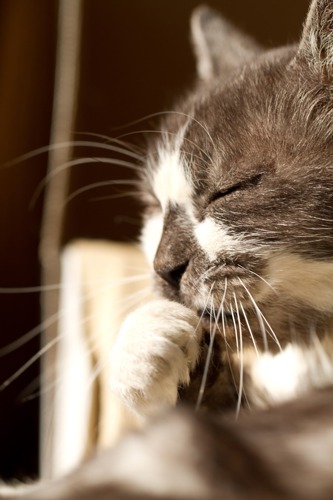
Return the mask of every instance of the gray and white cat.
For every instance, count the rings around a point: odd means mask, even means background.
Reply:
[[[198,8],[192,16],[192,35],[198,62],[198,80],[192,90],[163,121],[161,137],[149,146],[145,171],[141,179],[143,200],[146,207],[141,241],[155,272],[155,287],[161,298],[135,311],[125,320],[112,354],[112,388],[147,425],[142,432],[127,436],[116,448],[97,457],[63,480],[33,486],[21,495],[34,499],[224,498],[228,499],[333,498],[333,104],[333,0],[313,0],[299,44],[266,52],[207,7]],[[194,403],[206,412],[169,410],[180,400]]]

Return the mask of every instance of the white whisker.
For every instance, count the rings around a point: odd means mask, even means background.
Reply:
[[[240,304],[240,308],[241,306],[242,311],[246,324],[247,327],[253,344],[257,357],[260,358],[255,339],[253,335],[253,333],[247,317],[246,312],[241,302]]]
[[[100,163],[110,165],[115,165],[130,169],[136,171],[141,171],[142,169],[137,165],[133,163],[126,161],[118,159],[107,158],[101,157],[86,157],[72,160],[64,163],[54,169],[44,177],[37,187],[31,199],[30,203],[30,207],[34,207],[40,195],[43,190],[51,180],[63,171],[67,169],[82,165],[86,165],[90,163]]]
[[[59,311],[45,320],[15,341],[0,349],[0,357],[7,355],[25,344],[31,340],[53,324],[64,315],[68,308],[64,308]],[[149,273],[123,278],[117,280],[113,280],[112,283],[107,282],[105,285],[105,280],[93,282],[89,282],[89,286],[94,288],[94,290],[88,293],[83,294],[79,301],[83,302],[96,296],[100,293],[122,285],[130,285],[130,284],[146,280],[150,277]],[[101,283],[104,285],[96,287],[96,285]],[[61,288],[65,288],[65,286],[61,286]],[[57,287],[59,285],[53,285]]]
[[[270,325],[266,318],[256,303],[252,295],[247,288],[240,278],[238,278],[247,292],[251,301],[253,304],[257,313],[259,314],[258,318],[260,322],[261,325],[262,320],[264,321],[269,329],[271,338],[273,339],[279,348],[279,349],[282,353],[282,348],[278,339],[274,331]],[[263,324],[263,328],[265,332],[265,348],[267,344],[266,330]],[[261,319],[259,319],[260,316]]]
[[[235,293],[233,293],[238,321],[239,335],[239,360],[240,368],[239,372],[240,377],[238,391],[238,398],[236,410],[236,420],[239,416],[239,414],[241,406],[243,393],[244,381],[243,382],[244,374],[244,368],[243,349],[242,328],[240,318],[238,305]]]
[[[237,332],[237,327],[236,323],[233,309],[230,303],[230,311],[232,318],[232,320],[234,328],[235,335],[236,347],[236,351],[239,358],[239,344]]]
[[[136,144],[131,143],[126,141],[123,141],[118,138],[112,137],[107,135],[91,132],[77,131],[74,135],[81,136],[86,136],[95,137],[103,140],[107,142],[108,143],[115,143],[131,151],[140,155],[141,154],[143,158],[146,152],[145,148],[141,147]]]
[[[237,264],[238,266],[239,267],[243,269],[247,272],[254,275],[264,282],[277,296],[278,294],[278,293],[268,281],[260,275],[253,271],[248,269],[243,266],[239,264]]]
[[[198,411],[201,405],[206,385],[207,381],[209,367],[211,359],[216,330],[217,326],[216,321],[214,327],[210,334],[211,334],[209,347],[206,359],[202,378],[198,396],[195,408],[195,411]],[[211,298],[212,291],[215,283],[213,283],[209,291],[206,303],[201,316],[200,320],[201,320],[208,303]]]
[[[0,385],[0,391],[2,391],[18,378],[47,352],[64,338],[68,333],[61,333],[45,345],[34,355]],[[115,319],[118,319],[143,297],[148,295],[151,292],[150,287],[144,287],[146,288],[133,293],[127,299],[125,307],[118,309]],[[97,315],[95,313],[85,316],[81,321],[81,326],[91,321]],[[86,356],[90,356],[97,348],[90,347],[87,351]],[[58,319],[60,314],[58,313],[48,319],[54,322]],[[13,349],[14,351],[13,344],[18,343],[20,339],[10,345],[12,351]],[[97,338],[97,334],[91,338],[91,341]],[[98,293],[94,293],[93,296],[97,296],[100,291],[99,289]],[[61,381],[59,379],[57,383],[58,385]],[[40,325],[37,330],[41,330]],[[64,313],[65,309],[61,312]],[[44,323],[44,329],[45,327],[45,321]],[[8,347],[7,352],[8,354]]]
[[[75,140],[71,141],[66,141],[48,145],[36,149],[20,156],[4,164],[2,168],[7,168],[25,161],[35,157],[42,154],[59,149],[71,147],[91,147],[101,149],[126,155],[141,162],[144,161],[144,157],[135,153],[119,147],[106,144],[95,141],[78,141]]]
[[[268,344],[266,331],[261,312],[254,299],[249,291],[241,279],[241,278],[237,277],[247,293],[252,303],[257,316],[261,332],[262,332],[262,336],[264,345],[264,349],[266,353],[268,350]]]
[[[76,190],[68,196],[64,203],[65,206],[70,203],[73,199],[86,192],[95,189],[102,187],[120,185],[131,185],[138,186],[139,184],[140,183],[136,180],[120,180],[116,179],[118,180],[104,181],[98,182],[89,184],[89,185],[80,188]]]

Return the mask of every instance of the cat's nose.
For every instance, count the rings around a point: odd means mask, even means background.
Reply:
[[[154,269],[157,274],[166,282],[178,290],[179,290],[180,286],[180,282],[183,275],[188,265],[188,262],[185,262],[175,267],[171,267],[160,265],[155,259],[154,265]]]
[[[192,256],[193,247],[192,242],[192,228],[187,220],[187,216],[183,208],[173,206],[168,209],[164,218],[163,232],[154,259],[154,269],[157,275],[162,278],[164,282],[168,284],[178,291],[180,287],[181,280],[187,268]]]

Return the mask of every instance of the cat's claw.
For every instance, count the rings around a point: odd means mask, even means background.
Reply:
[[[202,331],[199,319],[193,312],[180,304],[163,299],[152,302],[141,307],[129,315],[124,322],[111,354],[111,388],[134,412],[144,417],[160,412],[164,408],[175,404],[177,399],[178,385],[183,384],[188,384],[190,380],[190,371],[194,369],[199,356]]]

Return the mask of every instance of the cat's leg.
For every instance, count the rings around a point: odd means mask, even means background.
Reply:
[[[199,319],[193,312],[180,304],[163,299],[152,302],[138,309],[129,315],[124,322],[111,354],[111,388],[135,413],[145,417],[160,411],[167,406],[174,405],[177,399],[178,385],[188,384],[190,380],[190,371],[194,369],[199,356],[202,331]]]

